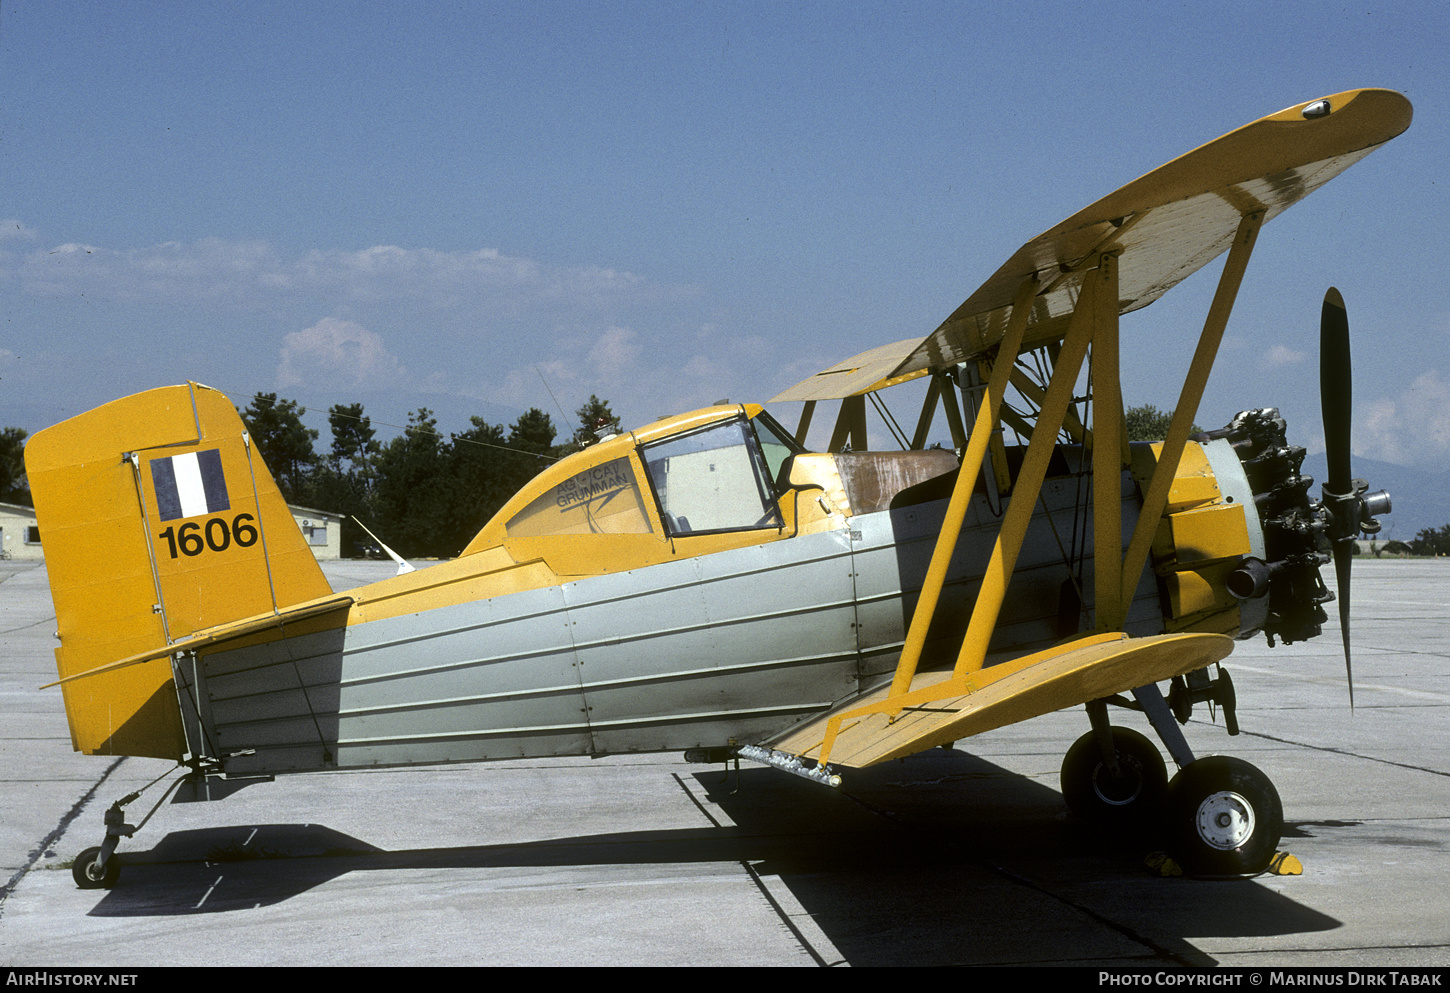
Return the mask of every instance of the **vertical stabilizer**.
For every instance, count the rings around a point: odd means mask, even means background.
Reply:
[[[331,593],[330,586],[227,396],[198,384],[157,389],[116,401],[37,433],[27,443],[24,454],[57,615],[57,668],[62,679],[176,641],[217,624],[266,613]],[[63,686],[74,747],[82,752],[180,758],[186,750],[169,657]]]

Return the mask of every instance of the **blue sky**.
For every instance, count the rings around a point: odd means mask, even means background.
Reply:
[[[1450,15],[1434,4],[502,3],[79,3],[2,0],[0,17],[0,424],[35,430],[118,396],[193,378],[234,394],[276,391],[308,407],[327,444],[326,407],[361,400],[378,423],[399,424],[419,405],[436,411],[443,431],[464,429],[471,414],[505,424],[533,405],[567,421],[592,392],[609,399],[628,426],[719,400],[764,400],[804,375],[871,346],[929,332],[1023,242],[1137,176],[1246,122],[1299,102],[1362,85],[1400,89],[1417,107],[1412,129],[1264,229],[1198,421],[1216,426],[1244,407],[1280,405],[1299,444],[1319,445],[1316,350],[1319,305],[1328,284],[1343,291],[1355,336],[1357,447],[1364,455],[1441,472],[1450,460],[1450,311],[1445,286]],[[1123,324],[1125,402],[1172,406],[1216,278],[1217,263]]]

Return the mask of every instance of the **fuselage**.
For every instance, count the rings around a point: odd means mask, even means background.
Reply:
[[[876,685],[894,669],[958,466],[950,451],[823,455],[804,452],[757,407],[714,407],[604,441],[547,469],[505,506],[458,559],[351,591],[352,607],[280,635],[260,634],[201,653],[199,665],[177,667],[182,699],[200,701],[199,714],[187,713],[188,735],[231,775],[325,768],[684,749],[764,740]],[[1093,627],[1091,529],[1083,522],[1081,453],[1064,446],[1044,491],[991,647],[996,659],[1024,654]],[[1245,532],[1245,542],[1189,553],[1202,561],[1178,561],[1171,546],[1145,569],[1125,625],[1132,634],[1182,630],[1245,631],[1239,602],[1216,593],[1172,614],[1156,572],[1196,570],[1262,551],[1262,539]],[[1005,497],[982,482],[956,550],[923,669],[955,652],[991,551]],[[1184,476],[1192,509],[1229,508],[1242,521],[1247,485],[1229,443],[1216,441]],[[1134,472],[1123,472],[1122,501],[1128,534],[1140,499]]]

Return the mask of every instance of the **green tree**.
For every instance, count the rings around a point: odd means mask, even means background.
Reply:
[[[1140,406],[1127,408],[1125,412],[1125,423],[1129,441],[1161,441],[1166,438],[1174,411],[1160,411],[1151,403]],[[1194,423],[1190,428],[1190,434],[1200,433],[1201,429]]]
[[[311,475],[310,498],[318,508],[343,514],[340,541],[344,555],[352,555],[357,547],[371,541],[354,518],[372,519],[371,501],[376,475],[376,459],[381,447],[375,439],[375,433],[361,403],[347,405],[336,405],[329,409],[329,422],[332,432],[331,450],[326,460],[318,464]]]
[[[452,435],[449,472],[450,495],[449,499],[452,554],[460,552],[515,492],[513,463],[536,460],[510,452],[504,429],[475,416],[470,418],[471,429]]]
[[[549,415],[534,407],[524,413],[507,429],[474,416],[467,430],[442,437],[432,412],[423,407],[409,416],[409,428],[383,446],[376,446],[360,405],[333,408],[334,443],[328,462],[315,472],[318,493],[329,493],[323,506],[361,517],[387,544],[405,557],[455,557],[511,498],[540,471],[578,446],[555,444],[556,430]],[[583,425],[603,416],[613,420],[607,404],[596,396],[578,412]]]
[[[380,446],[375,439],[375,430],[371,427],[370,420],[363,412],[363,403],[346,405],[335,405],[329,409],[329,421],[333,437],[330,457],[335,467],[342,469],[344,462],[351,470],[363,467],[379,452]]]
[[[574,433],[572,441],[577,450],[597,441],[596,429],[603,425],[612,425],[618,422],[607,401],[601,400],[597,395],[591,394],[588,401],[576,410],[576,415],[579,419],[580,426]]]
[[[532,408],[520,416],[510,428],[508,439],[509,447],[537,454],[543,454],[549,452],[553,446],[556,431],[548,414],[537,408]]]
[[[257,395],[241,414],[253,443],[271,472],[286,501],[293,503],[313,502],[308,483],[316,462],[313,445],[318,436],[318,430],[305,428],[301,419],[307,412],[294,401],[278,399],[275,393]]]
[[[371,503],[374,519],[369,525],[383,541],[404,557],[449,556],[457,554],[448,504],[456,489],[448,481],[449,447],[438,433],[436,419],[428,408],[420,408],[408,417],[408,428],[383,446],[376,459],[377,477]]]
[[[25,468],[23,458],[23,448],[27,433],[24,429],[16,427],[7,427],[0,430],[0,501],[30,505],[30,500],[28,488],[25,483]]]
[[[531,479],[556,458],[555,431],[550,416],[533,407],[514,422],[506,436],[502,427],[489,424],[478,417],[471,418],[472,427],[469,431],[453,435],[450,468],[450,483],[453,488],[453,538],[457,551],[466,546],[483,526]]]
[[[1413,554],[1434,556],[1445,555],[1450,555],[1450,523],[1437,529],[1433,528],[1421,530],[1410,544],[1410,548]]]

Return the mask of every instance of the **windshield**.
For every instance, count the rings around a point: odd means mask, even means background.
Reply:
[[[670,532],[677,535],[782,526],[771,478],[772,467],[763,456],[748,419],[740,417],[642,447],[642,452],[650,481],[659,500],[662,518]],[[791,452],[780,439],[773,439],[769,449],[783,461]]]

